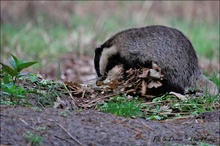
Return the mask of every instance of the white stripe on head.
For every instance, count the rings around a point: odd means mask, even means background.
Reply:
[[[101,56],[99,62],[100,74],[103,75],[104,75],[104,74],[106,70],[106,68],[108,64],[109,58],[118,53],[118,49],[114,46],[113,46],[109,48],[104,48]]]

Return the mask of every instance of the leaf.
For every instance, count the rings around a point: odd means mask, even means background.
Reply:
[[[161,120],[163,118],[157,115],[152,115],[146,119],[150,120],[154,119],[158,120]]]
[[[2,69],[5,70],[3,71],[9,74],[13,77],[17,75],[19,73],[17,71],[2,63],[0,63],[2,65]]]
[[[18,69],[18,73],[19,72],[24,69],[27,68],[32,65],[38,62],[27,62],[25,63],[19,64],[17,68]]]
[[[10,83],[10,79],[8,75],[9,74],[5,74],[3,79],[4,83],[5,84],[6,84]]]
[[[104,85],[104,82],[102,81],[97,81],[96,84],[98,86]]]
[[[161,73],[161,68],[154,62],[152,62],[152,69],[156,70],[156,71]]]
[[[153,79],[160,79],[161,77],[161,76],[160,72],[157,71],[153,69],[150,69],[149,77]]]
[[[162,114],[168,114],[172,112],[172,110],[169,106],[165,105],[164,105],[160,107],[160,111],[164,113]]]
[[[155,98],[151,101],[154,103],[158,101],[161,101],[162,100],[164,96],[159,97]]]
[[[151,81],[148,85],[147,87],[151,89],[152,88],[154,87],[157,88],[163,85],[162,84],[162,83],[158,81]]]
[[[146,70],[143,69],[143,73],[137,76],[140,78],[147,78],[148,74],[149,74],[149,70],[148,69]]]
[[[18,87],[16,91],[16,93],[17,95],[21,95],[24,89],[23,87]]]
[[[183,101],[187,100],[186,96],[183,95],[179,93],[173,92],[168,93],[171,95],[177,96],[176,97]]]
[[[12,53],[11,55],[13,58],[17,66],[21,63],[20,62]]]
[[[9,95],[13,94],[14,92],[14,90],[16,86],[15,84],[11,85],[7,85],[0,89],[2,90],[4,94]]]
[[[24,58],[23,60],[20,61],[20,65],[21,64],[26,62]]]
[[[13,84],[9,89],[11,94],[12,93],[15,91],[16,85],[17,84]]]
[[[114,80],[108,84],[109,87],[114,90],[116,89],[118,84],[118,80]]]
[[[29,72],[24,72],[26,73],[20,73],[19,72],[18,77],[26,76],[29,75]]]
[[[8,58],[8,61],[15,70],[17,69],[17,65],[16,65],[15,61],[10,58],[9,60]]]
[[[156,115],[153,117],[157,120],[159,120],[164,119],[160,116]]]
[[[34,74],[30,73],[29,76],[30,79],[32,83],[36,81],[37,80],[37,76]]]

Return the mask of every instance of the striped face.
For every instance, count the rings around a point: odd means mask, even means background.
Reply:
[[[119,60],[115,59],[115,57],[113,61],[113,57],[117,55],[118,53],[117,48],[114,46],[112,46],[108,48],[96,48],[95,53],[94,61],[95,67],[98,77],[103,76],[112,68],[116,65],[117,65],[118,61]]]

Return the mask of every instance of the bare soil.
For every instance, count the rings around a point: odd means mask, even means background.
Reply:
[[[106,145],[117,146],[121,145],[125,146],[132,145],[139,145],[141,146],[146,145],[150,146],[157,145],[196,145],[200,142],[216,145],[220,145],[220,134],[219,123],[220,111],[217,111],[204,113],[196,117],[187,117],[179,119],[163,121],[149,121],[141,118],[135,119],[119,117],[109,114],[102,113],[94,110],[74,111],[70,111],[68,112],[62,109],[58,109],[48,108],[43,110],[21,107],[1,106],[1,131],[0,133],[1,145],[31,145],[33,144],[24,137],[23,134],[29,131],[43,138],[39,145],[45,145],[49,146],[55,145],[76,146],[80,145],[87,146],[97,146]]]

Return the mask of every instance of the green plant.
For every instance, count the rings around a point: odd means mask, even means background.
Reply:
[[[220,79],[218,78],[216,73],[213,73],[211,77],[210,76],[210,80],[216,84],[218,88],[219,91],[220,89]]]
[[[30,131],[28,131],[22,135],[24,136],[23,137],[27,139],[25,140],[29,141],[27,142],[32,144],[30,145],[40,145],[40,144],[42,141],[42,137],[41,137],[38,135]]]
[[[133,99],[130,101],[128,100],[126,96],[117,96],[112,98],[107,102],[102,103],[104,104],[98,105],[98,109],[106,113],[111,113],[116,115],[119,116],[127,117],[140,116],[142,112],[140,111],[141,107],[141,105],[140,101],[137,100],[137,98]]]
[[[207,91],[204,96],[196,97],[190,97],[185,100],[180,99],[177,97],[173,95],[169,95],[169,94],[154,98],[151,102],[146,103],[142,103],[142,108],[144,112],[144,116],[149,120],[155,119],[157,120],[161,120],[173,117],[173,118],[185,115],[195,115],[208,111],[212,111],[218,109],[219,109],[219,104],[218,95],[210,97]]]
[[[200,143],[199,141],[198,146],[216,146],[211,144],[201,142]]]
[[[2,68],[1,73],[5,73],[4,80],[5,81],[9,82],[10,81],[9,79],[9,75],[10,75],[13,82],[15,84],[18,78],[24,76],[25,76],[29,73],[21,73],[22,70],[29,67],[29,66],[33,66],[31,65],[38,63],[36,62],[25,62],[25,60],[23,60],[19,61],[15,56],[11,54],[12,58],[13,56],[13,61],[12,59],[8,59],[8,61],[11,65],[14,68],[9,67],[9,66],[2,63],[0,63],[2,66]]]
[[[12,104],[12,105],[16,104],[20,104],[20,101],[25,98],[25,94],[31,91],[25,89],[21,86],[18,86],[16,83],[17,79],[23,76],[25,76],[29,74],[27,73],[21,73],[22,70],[38,62],[25,62],[24,60],[20,61],[13,55],[11,53],[11,55],[13,59],[14,60],[10,59],[7,61],[11,64],[12,68],[9,66],[2,63],[0,63],[2,66],[2,68],[0,72],[1,76],[3,76],[3,82],[2,80],[0,81],[1,87],[1,93],[8,96],[10,99],[10,101],[3,101],[1,98],[1,103]]]
[[[37,102],[44,106],[51,107],[52,107],[57,98],[58,97],[63,96],[62,91],[64,88],[63,86],[62,88],[62,84],[50,81],[50,80],[43,79],[35,84],[37,84],[37,90],[39,94],[39,92],[41,93],[40,96],[37,97]]]
[[[70,108],[66,108],[64,111],[60,112],[60,115],[64,117],[67,117],[70,112]]]
[[[10,85],[8,84],[4,84],[2,85],[2,89],[1,89],[3,94],[8,95],[10,98],[10,102],[7,102],[13,104],[11,105],[20,104],[20,102],[21,100],[26,98],[25,95],[28,91],[25,91],[23,87],[19,87],[15,84]]]

